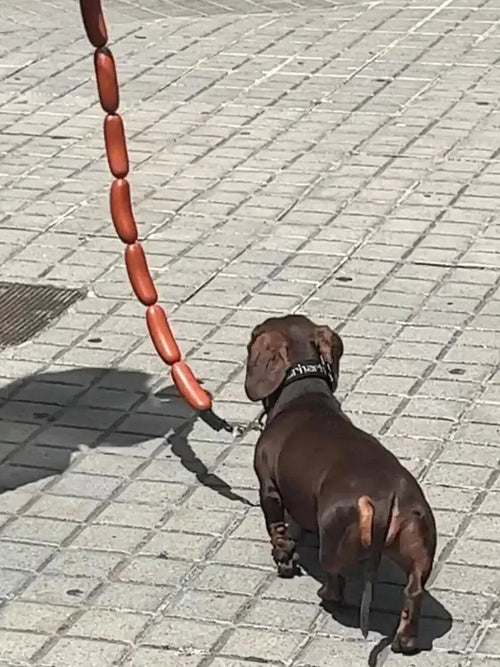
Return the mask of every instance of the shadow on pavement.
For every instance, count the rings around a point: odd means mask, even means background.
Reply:
[[[154,394],[149,390],[150,376],[141,372],[93,367],[32,375],[11,383],[0,390],[0,493],[62,473],[69,467],[74,453],[85,449],[134,447],[157,439],[157,446],[169,444],[172,452],[186,469],[192,473],[200,483],[228,499],[248,504],[248,500],[233,492],[228,484],[207,469],[189,444],[189,436],[198,416],[179,396],[174,386],[169,386]]]
[[[368,666],[373,667],[377,665],[379,655],[388,650],[398,624],[401,610],[403,588],[406,582],[404,575],[393,563],[383,558],[379,571],[370,614],[370,630],[381,634],[382,638],[372,650],[368,659]],[[451,629],[453,621],[451,615],[443,605],[427,591],[423,603],[418,642],[418,651],[428,651],[432,649],[434,640],[447,634]],[[347,579],[344,605],[321,605],[341,625],[353,628],[359,628],[359,622],[361,591],[361,577],[358,571]],[[297,548],[302,569],[320,584],[324,583],[324,575],[319,564],[317,536],[301,532]]]

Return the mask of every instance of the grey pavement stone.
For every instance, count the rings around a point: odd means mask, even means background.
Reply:
[[[302,666],[321,667],[325,667],[330,664],[333,658],[337,664],[341,667],[352,665],[355,659],[358,664],[362,664],[366,660],[367,648],[365,644],[359,641],[355,642],[342,642],[337,639],[318,636],[312,639],[304,648],[297,658],[295,664]]]
[[[418,667],[421,665],[429,665],[429,667],[466,667],[471,664],[466,656],[461,656],[456,654],[450,655],[443,651],[436,651],[429,655],[422,655],[411,658],[412,662],[412,667]],[[391,666],[406,664],[402,656],[397,656],[393,654],[389,656],[385,664]],[[480,665],[480,662],[474,662],[474,665]]]
[[[194,590],[187,589],[179,599],[168,606],[167,613],[171,616],[179,616],[184,618],[233,622],[236,617],[244,606],[248,605],[248,598],[241,595],[227,594],[223,594],[215,592]]]
[[[143,648],[139,647],[133,653],[123,664],[133,667],[148,667],[152,666],[163,667],[195,667],[200,664],[200,656],[196,655],[189,655],[179,652],[165,649],[149,648]]]
[[[1,645],[0,652],[0,658],[15,664],[20,662],[27,661],[41,648],[46,641],[48,637],[45,635],[34,633],[28,633],[20,631],[0,630]]]
[[[111,572],[122,559],[122,554],[100,551],[68,549],[60,551],[48,564],[45,568],[45,572],[52,574],[56,573],[73,576],[102,577]]]
[[[38,660],[39,664],[57,667],[70,663],[76,667],[87,665],[101,665],[106,666],[116,664],[116,661],[125,653],[125,646],[104,641],[65,637],[58,640],[52,648],[43,657]]]
[[[68,628],[68,635],[82,636],[100,639],[119,641],[134,641],[138,634],[146,624],[148,620],[148,616],[144,614],[125,612],[125,611],[97,609],[90,609],[81,616]]]
[[[69,577],[62,574],[48,574],[42,573],[32,580],[22,591],[20,595],[22,599],[49,605],[74,605],[83,603],[91,593],[95,591],[100,584],[100,579],[80,576]]]
[[[18,542],[4,540],[1,542],[2,548],[2,565],[3,567],[26,571],[38,569],[50,556],[53,552],[51,547],[33,544],[26,544]]]
[[[431,589],[439,607],[422,621],[424,634],[434,637],[434,651],[407,659],[384,651],[379,664],[478,667],[498,661],[498,541],[499,335],[498,109],[497,26],[500,10],[494,2],[454,0],[417,6],[407,0],[372,2],[345,0],[142,0],[138,3],[110,0],[103,4],[117,66],[132,169],[130,176],[136,218],[158,289],[185,355],[215,397],[217,409],[230,420],[248,424],[260,410],[247,402],[242,385],[246,344],[252,327],[270,314],[299,311],[338,327],[345,343],[339,392],[355,422],[377,434],[421,480],[437,516],[440,555]],[[0,259],[4,279],[86,287],[88,295],[39,336],[20,347],[0,350],[0,486],[11,490],[0,495],[0,665],[239,667],[256,664],[307,666],[365,664],[379,632],[362,641],[357,628],[344,626],[320,609],[312,576],[282,582],[275,577],[259,507],[252,464],[254,430],[238,443],[194,420],[172,393],[166,369],[150,344],[142,307],[133,296],[108,213],[108,176],[91,56],[76,3],[19,1],[5,5],[1,48]],[[395,614],[394,586],[379,585],[377,607]],[[374,611],[376,628],[389,615]],[[454,617],[451,631],[443,608]]]
[[[0,626],[4,629],[9,629],[31,631],[50,634],[56,632],[72,614],[76,608],[68,606],[63,606],[51,605],[20,601],[13,601],[10,605],[4,608],[0,614]]]
[[[180,618],[164,618],[150,628],[143,636],[142,643],[147,645],[168,647],[176,649],[189,650],[197,649],[201,651],[208,651],[216,642],[224,631],[224,626],[192,619],[189,620]]]
[[[7,525],[2,532],[3,537],[15,540],[22,540],[28,542],[38,542],[58,545],[65,541],[75,530],[79,524],[72,522],[55,520],[36,517],[20,517]]]
[[[0,596],[3,598],[7,598],[15,593],[17,589],[22,587],[23,584],[27,581],[29,574],[22,571],[11,570],[4,568],[0,570],[2,578],[0,592]]]
[[[183,561],[153,557],[148,557],[144,556],[135,558],[119,572],[119,581],[147,584],[152,581],[158,582],[162,584],[175,586],[180,584],[181,580],[186,576],[190,568],[190,564]]]
[[[304,641],[305,637],[301,634],[297,632],[287,634],[260,628],[236,628],[231,635],[226,643],[222,648],[223,653],[240,655],[245,658],[254,658],[256,662],[264,660],[281,660],[288,661],[292,656],[299,645]]]
[[[140,544],[147,534],[145,530],[120,526],[98,525],[90,525],[77,535],[72,542],[72,546],[77,548],[92,549],[119,552],[131,552]]]

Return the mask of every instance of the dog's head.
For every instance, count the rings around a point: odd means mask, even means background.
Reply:
[[[331,365],[335,378],[338,377],[340,359],[343,353],[343,344],[340,336],[327,326],[318,326],[306,317],[301,315],[289,315],[284,317],[270,318],[253,329],[248,347],[248,354],[246,370],[245,389],[248,398],[253,401],[264,400],[274,393],[283,382],[289,368],[295,364],[312,360],[325,362]]]

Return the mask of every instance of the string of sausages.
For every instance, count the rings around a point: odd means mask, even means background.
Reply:
[[[148,267],[147,260],[142,246],[138,239],[138,232],[132,208],[130,187],[127,177],[129,173],[129,162],[123,120],[118,112],[119,102],[119,89],[114,58],[107,45],[108,34],[100,0],[80,0],[80,8],[87,37],[95,49],[94,62],[98,93],[101,105],[106,115],[104,122],[104,138],[109,169],[114,178],[110,191],[110,207],[113,224],[119,237],[125,245],[125,260],[128,276],[135,295],[146,308],[146,320],[151,339],[161,359],[170,366],[173,379],[180,394],[193,409],[210,414],[206,421],[216,429],[234,430],[227,423],[213,414],[211,396],[198,382],[188,364],[182,359],[180,350],[169,324],[164,310],[158,303],[158,295]]]

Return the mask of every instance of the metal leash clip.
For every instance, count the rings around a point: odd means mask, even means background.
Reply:
[[[217,432],[223,430],[232,434],[235,439],[243,435],[243,427],[238,425],[232,425],[227,421],[215,413],[211,407],[209,410],[200,411],[200,417],[204,423]]]
[[[265,410],[261,411],[256,420],[247,425],[237,424],[231,424],[226,420],[216,414],[212,409],[201,411],[199,413],[201,420],[216,432],[225,431],[232,434],[234,440],[241,439],[248,431],[256,431],[260,433],[264,430],[264,424],[263,422],[266,416]]]

